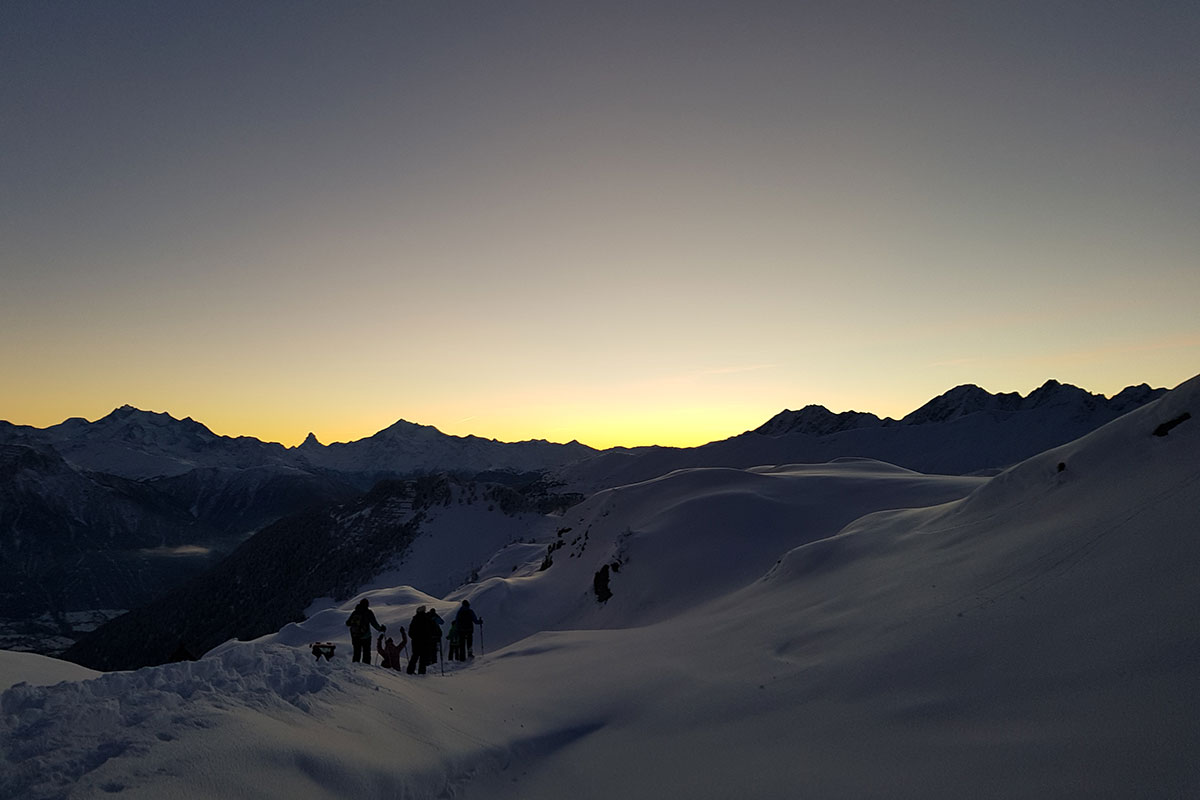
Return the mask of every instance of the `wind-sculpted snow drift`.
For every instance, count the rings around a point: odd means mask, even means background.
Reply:
[[[21,684],[0,695],[0,709],[6,721],[0,740],[9,763],[0,783],[0,796],[38,798],[63,797],[72,787],[114,793],[125,789],[125,779],[87,780],[112,759],[135,759],[164,748],[183,751],[176,754],[181,760],[205,731],[224,731],[248,715],[294,722],[299,715],[321,719],[324,705],[334,701],[350,687],[374,688],[361,672],[319,664],[295,649],[275,647],[233,649],[217,657],[130,672],[107,673],[91,680],[62,683],[50,688]]]
[[[1195,576],[1200,559],[1200,378],[1079,440],[1039,455],[991,479],[936,478],[868,462],[745,470],[692,470],[597,495],[527,541],[500,550],[474,583],[437,599],[412,588],[380,586],[368,594],[382,622],[403,625],[416,604],[432,604],[446,615],[464,597],[485,617],[486,657],[421,679],[361,665],[314,663],[303,645],[318,639],[344,640],[346,605],[327,604],[304,622],[252,643],[229,643],[195,664],[171,665],[45,687],[16,686],[0,696],[0,795],[27,797],[262,797],[553,798],[904,797],[1187,797],[1199,795],[1200,622],[1195,613]],[[590,580],[599,565],[617,563],[608,602],[598,603]]]

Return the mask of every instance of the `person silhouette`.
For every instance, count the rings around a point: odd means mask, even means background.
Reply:
[[[433,662],[432,651],[436,649],[439,632],[435,622],[430,618],[425,606],[420,606],[415,613],[408,627],[408,634],[412,649],[412,653],[406,669],[407,674],[426,674],[428,665]]]
[[[458,646],[460,654],[465,650],[466,658],[474,658],[473,650],[474,628],[476,624],[482,626],[483,620],[477,616],[470,606],[469,601],[464,600],[460,609],[455,617],[456,631],[459,641]]]
[[[386,632],[386,626],[379,624],[369,606],[368,598],[362,598],[346,621],[346,625],[349,627],[353,646],[353,662],[371,663],[371,627],[381,632]]]

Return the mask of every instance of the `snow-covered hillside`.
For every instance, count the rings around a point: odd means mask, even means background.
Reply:
[[[430,545],[439,544],[440,563],[430,565],[428,585],[417,571],[403,567],[370,583],[379,589],[366,592],[382,621],[406,625],[417,604],[434,604],[446,618],[462,598],[489,612],[487,635],[493,646],[506,645],[543,630],[642,626],[667,618],[755,581],[790,548],[835,534],[845,523],[873,510],[929,505],[963,497],[985,479],[923,475],[876,462],[849,460],[826,465],[798,465],[750,470],[706,469],[680,471],[645,483],[600,492],[561,517],[545,518],[527,530],[536,542],[516,542],[501,549],[479,570],[478,581],[443,595],[436,583],[448,560],[464,546],[446,535],[426,537]],[[343,634],[343,622],[353,602],[335,607],[313,606],[308,620],[262,640],[296,645]],[[595,574],[608,565],[611,600],[599,604],[594,591]],[[416,597],[402,591],[398,606],[392,588],[400,579],[428,592]]]
[[[186,797],[631,798],[826,797],[1000,798],[1189,797],[1200,795],[1200,620],[1194,612],[1200,555],[1200,382],[1199,378],[1076,441],[1035,456],[991,479],[927,476],[860,459],[823,465],[689,470],[598,494],[549,527],[497,552],[473,583],[436,598],[419,586],[379,586],[368,594],[381,620],[394,630],[421,603],[448,613],[465,597],[484,619],[481,659],[421,678],[346,662],[345,604],[251,643],[227,643],[202,660],[39,687],[19,685],[0,695],[0,797]],[[314,662],[305,646],[316,639],[342,642],[334,663]],[[601,605],[592,590],[595,571],[607,563],[612,598]]]
[[[51,685],[66,681],[74,681],[85,680],[97,677],[102,673],[65,661],[31,653],[11,652],[0,652],[0,692],[22,682],[37,686]]]

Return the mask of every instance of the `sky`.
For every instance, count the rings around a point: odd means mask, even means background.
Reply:
[[[0,419],[43,427],[77,415],[94,420],[123,404],[195,418],[219,433],[297,444],[311,431],[323,442],[362,439],[402,418],[460,435],[624,445],[693,445],[734,435],[809,403],[899,417],[959,383],[1026,393],[1051,378],[1109,395],[1138,382],[1171,388],[1200,371],[1200,5],[1190,2],[575,2],[44,2],[0,3]]]

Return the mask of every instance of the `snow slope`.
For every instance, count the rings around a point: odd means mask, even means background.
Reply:
[[[0,695],[0,797],[453,797],[457,798],[762,797],[1200,797],[1200,621],[1195,614],[1200,512],[1200,378],[1196,380],[1088,435],[986,480],[925,476],[870,462],[743,470],[692,470],[598,494],[561,521],[566,532],[502,549],[473,583],[437,601],[410,587],[380,588],[369,594],[383,621],[395,626],[421,601],[447,612],[465,596],[485,619],[486,657],[421,679],[337,659],[316,664],[301,646],[317,638],[343,641],[346,608],[330,609],[257,642],[225,645],[201,660],[43,687],[19,685]],[[603,607],[589,594],[596,565],[620,561]],[[539,570],[549,546],[553,565]]]
[[[64,681],[73,681],[84,680],[98,676],[102,673],[65,661],[31,653],[0,651],[0,688],[6,689],[18,683],[23,682],[38,686],[55,684]]]
[[[711,469],[684,470],[644,483],[600,492],[560,518],[544,518],[527,530],[541,539],[533,544],[519,542],[500,548],[480,570],[478,582],[447,593],[427,591],[425,581],[412,581],[422,592],[389,588],[400,578],[417,577],[403,566],[371,584],[380,587],[364,593],[382,624],[407,624],[417,605],[433,603],[447,620],[460,599],[469,599],[486,621],[486,635],[494,647],[509,644],[541,630],[641,626],[678,613],[758,579],[789,548],[834,534],[846,523],[870,511],[907,505],[928,505],[962,497],[985,479],[950,476],[926,476],[873,461],[853,460],[824,465],[799,465],[751,470]],[[296,644],[345,637],[344,621],[358,598],[336,606],[314,604],[306,621],[259,640]],[[466,546],[447,532],[425,540],[445,547],[436,562],[417,545],[410,561],[436,566],[430,575],[441,575],[451,554]],[[593,576],[604,564],[621,563],[609,581],[614,597],[600,606],[593,591]],[[551,548],[552,567],[540,569]]]

